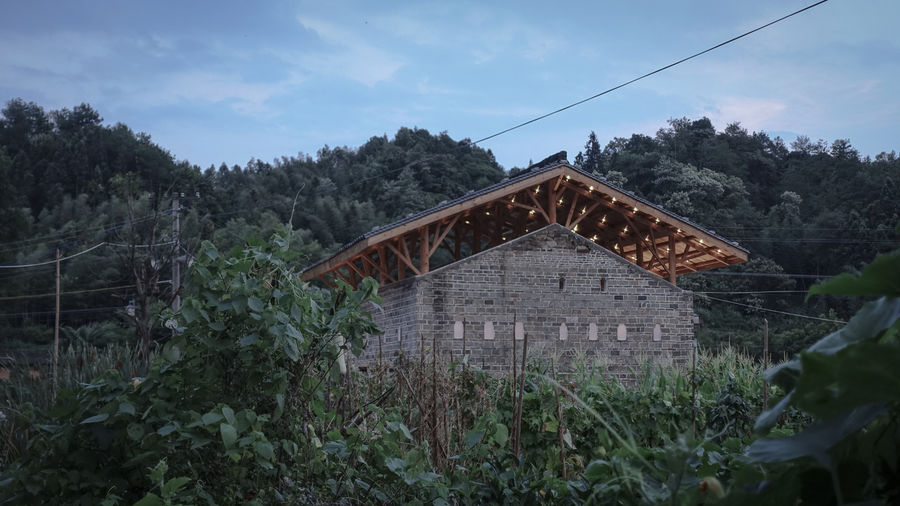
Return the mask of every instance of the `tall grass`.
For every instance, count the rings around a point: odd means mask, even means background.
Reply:
[[[110,369],[118,370],[125,377],[136,376],[146,362],[141,358],[139,349],[129,344],[111,344],[101,347],[95,346],[82,340],[75,340],[60,352],[58,365],[57,382],[54,389],[51,353],[48,349],[48,359],[37,363],[27,363],[9,358],[0,361],[0,367],[8,372],[10,378],[0,381],[0,450],[0,469],[19,455],[27,443],[29,435],[24,428],[36,413],[45,412],[52,408],[56,393],[89,383],[99,375]]]

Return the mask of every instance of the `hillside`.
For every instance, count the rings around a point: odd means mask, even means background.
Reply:
[[[172,295],[169,284],[172,257],[189,258],[201,240],[209,239],[224,251],[250,237],[266,237],[293,216],[295,261],[300,265],[317,260],[365,231],[459,194],[491,184],[520,169],[499,167],[490,151],[425,130],[402,128],[393,137],[377,136],[357,148],[323,146],[316,154],[286,157],[270,162],[252,160],[244,166],[199,167],[176,159],[147,136],[121,124],[105,125],[99,113],[86,104],[49,113],[36,104],[15,100],[7,102],[0,119],[0,266],[52,262],[58,247],[62,256],[75,255],[100,242],[112,243],[65,262],[62,269],[63,323],[72,335],[80,325],[105,320],[136,326],[155,336],[166,335],[148,316],[153,304],[167,304]],[[653,137],[642,135],[614,139],[602,147],[593,132],[573,162],[750,248],[752,261],[742,266],[679,278],[681,286],[742,305],[697,296],[694,303],[703,323],[698,333],[702,345],[713,346],[727,341],[760,352],[762,318],[769,318],[774,353],[794,353],[835,323],[760,312],[755,307],[842,320],[857,308],[827,297],[805,304],[804,291],[816,278],[854,269],[898,245],[893,229],[900,220],[900,162],[893,152],[862,160],[848,140],[812,142],[802,137],[790,143],[733,124],[718,132],[707,118],[673,120]],[[13,349],[46,343],[52,338],[54,267],[52,263],[29,269],[0,269],[0,348]],[[173,197],[178,196],[181,249],[173,251]],[[122,308],[136,305],[136,318],[124,314]]]

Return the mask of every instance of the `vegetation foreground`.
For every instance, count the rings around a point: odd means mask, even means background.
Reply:
[[[557,378],[552,365],[531,362],[525,374],[495,379],[462,362],[443,365],[424,357],[408,357],[393,367],[362,376],[347,371],[346,352],[359,353],[366,333],[377,332],[365,309],[378,301],[374,280],[324,293],[300,282],[291,268],[290,235],[280,235],[270,245],[259,242],[222,254],[209,243],[202,244],[181,311],[158,316],[175,327],[148,367],[141,353],[113,346],[101,351],[77,344],[62,360],[58,393],[26,378],[3,382],[0,455],[0,500],[5,503],[86,504],[355,504],[359,503],[456,504],[714,504],[835,504],[900,501],[900,429],[898,425],[900,342],[900,252],[880,256],[858,276],[842,275],[812,289],[811,294],[853,295],[871,298],[846,326],[826,336],[795,358],[762,373],[757,364],[736,352],[700,353],[694,375],[648,367],[634,386],[624,387],[605,377],[601,368],[586,364],[576,373]],[[770,408],[762,413],[765,378],[769,382]]]

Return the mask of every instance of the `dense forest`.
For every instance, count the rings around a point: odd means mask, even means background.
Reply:
[[[97,344],[113,335],[138,335],[148,340],[167,332],[153,316],[155,309],[172,302],[171,263],[189,264],[202,240],[210,240],[223,252],[251,237],[267,238],[282,223],[292,222],[297,264],[311,263],[371,228],[495,182],[522,169],[500,167],[489,150],[420,129],[401,128],[392,138],[377,135],[358,148],[324,146],[314,156],[301,154],[272,161],[251,160],[244,166],[199,167],[176,159],[144,133],[136,133],[123,124],[108,125],[89,104],[50,112],[35,104],[13,99],[6,104],[0,117],[0,266],[0,350],[45,350],[53,335],[56,254],[72,258],[61,263],[63,338],[80,337]],[[859,304],[825,297],[805,302],[805,290],[818,279],[858,268],[899,245],[894,230],[900,218],[900,162],[894,152],[862,158],[847,139],[813,141],[803,136],[789,143],[732,123],[719,132],[708,118],[672,120],[654,136],[640,135],[613,139],[603,146],[592,131],[573,163],[749,248],[752,257],[748,264],[679,278],[679,284],[698,293],[694,305],[702,320],[698,335],[702,346],[731,342],[759,354],[764,318],[768,319],[773,353],[790,355],[811,343],[854,312]],[[824,320],[803,319],[783,313],[810,315]]]

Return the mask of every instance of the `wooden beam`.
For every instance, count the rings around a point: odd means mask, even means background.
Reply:
[[[366,277],[366,276],[361,269],[356,266],[354,262],[357,260],[353,259],[345,264],[346,265],[356,274],[359,276],[360,280]]]
[[[559,186],[562,180],[562,176],[560,176],[553,190],[547,192],[547,197],[548,205],[547,209],[548,221],[549,224],[553,224],[557,223],[557,208],[558,194],[556,190]]]
[[[565,224],[565,228],[570,228],[573,216],[578,203],[579,195],[575,192],[571,203]]]
[[[535,205],[537,210],[544,218],[547,222],[547,224],[552,224],[552,223],[548,214],[535,196],[534,193],[529,191],[528,195]]]
[[[642,260],[643,256],[643,252],[641,251],[640,244],[643,243],[643,245],[647,247],[651,254],[665,270],[665,266],[659,257],[656,248],[655,239],[652,244],[648,243],[644,238],[643,234],[641,231],[627,214],[623,213],[622,215],[635,233],[638,238],[638,242],[636,244],[636,250],[638,251],[638,255]],[[652,226],[649,231],[652,235]]]
[[[386,242],[384,243],[394,254],[398,260],[398,280],[404,278],[405,276],[402,272],[399,261],[402,260],[404,264],[410,268],[415,275],[420,275],[421,271],[413,263],[409,253],[407,244],[404,237],[399,237],[399,243],[403,251],[402,251],[390,242]]]
[[[436,230],[434,242],[432,243],[429,256],[433,255],[441,243],[443,242],[450,230],[454,227],[457,222],[459,215],[455,215],[446,226],[438,238],[437,230]]]
[[[419,267],[420,275],[429,272],[430,257],[429,240],[429,226],[427,225],[420,228],[419,253]]]
[[[674,285],[676,284],[676,275],[677,269],[675,248],[676,248],[674,232],[669,231],[668,238],[668,257],[669,264],[668,266],[669,282]]]
[[[601,202],[598,201],[593,203],[587,207],[586,211],[578,216],[571,224],[572,227],[579,224],[582,220],[589,216],[595,209],[601,205]]]

